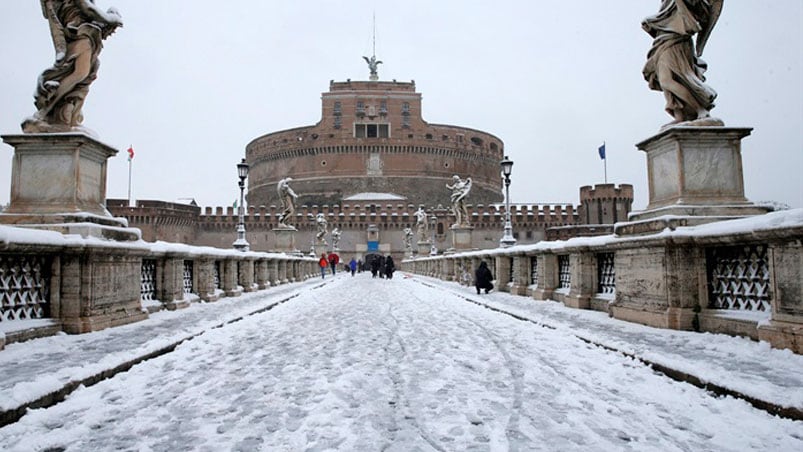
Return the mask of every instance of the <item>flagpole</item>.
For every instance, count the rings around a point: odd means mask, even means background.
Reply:
[[[607,150],[605,146],[605,140],[603,143],[603,148],[605,148],[605,155],[603,159],[604,165],[604,183],[607,184]]]
[[[133,160],[130,153],[129,152],[128,164],[129,164],[128,185],[128,205],[130,208],[131,204],[131,190],[132,168],[132,160]],[[129,149],[132,149],[132,146],[130,146]]]

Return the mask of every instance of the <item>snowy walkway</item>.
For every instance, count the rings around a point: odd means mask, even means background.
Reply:
[[[95,386],[77,390],[65,402],[48,409],[33,411],[16,423],[0,429],[0,444],[11,450],[38,450],[63,447],[67,450],[393,450],[803,450],[803,423],[777,418],[730,397],[717,398],[693,386],[668,379],[635,360],[576,339],[575,335],[693,374],[726,387],[747,389],[754,397],[801,408],[802,357],[737,338],[658,330],[608,319],[604,314],[566,309],[559,305],[502,294],[475,296],[469,289],[423,277],[399,278],[386,282],[365,274],[310,281],[171,313],[160,313],[145,322],[82,336],[62,336],[9,345],[0,355],[0,403],[5,411],[81,378],[195,335],[170,353],[148,361]],[[466,299],[481,301],[553,328],[544,328],[468,303]],[[213,326],[291,298],[287,303],[218,328]]]

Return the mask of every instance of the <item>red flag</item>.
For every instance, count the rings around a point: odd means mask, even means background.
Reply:
[[[130,146],[127,151],[129,156],[129,161],[133,159],[134,157],[134,151],[132,146]]]

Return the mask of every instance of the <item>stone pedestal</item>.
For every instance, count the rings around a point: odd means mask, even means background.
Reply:
[[[749,135],[752,128],[678,126],[669,128],[638,144],[638,148],[647,154],[649,203],[645,211],[631,213],[628,223],[616,224],[615,234],[624,235],[657,232],[668,227],[689,226],[716,221],[766,213],[767,209],[755,205],[747,200],[744,195],[741,149],[741,139]]]
[[[116,240],[136,240],[140,238],[139,230],[127,227],[127,222],[123,219],[114,218],[106,209],[107,159],[117,154],[117,150],[95,139],[80,133],[58,134],[27,134],[2,136],[4,142],[16,148],[13,159],[10,204],[0,218],[0,223],[51,230],[67,233],[101,237]]]
[[[289,227],[278,227],[271,230],[274,232],[276,239],[276,244],[275,251],[280,253],[295,254],[300,253],[295,244],[295,235],[297,231],[295,228]]]
[[[313,248],[315,255],[316,258],[320,258],[322,253],[323,254],[327,254],[328,256],[327,249],[327,244],[324,242],[318,242],[313,245]]]
[[[143,251],[130,249],[124,250],[101,247],[99,248],[69,250],[59,257],[59,263],[53,267],[57,269],[60,285],[58,293],[52,293],[52,317],[61,319],[63,331],[73,334],[79,334],[140,321],[148,318],[148,313],[142,309],[140,298],[140,280]]]
[[[472,233],[474,228],[470,226],[462,226],[452,225],[450,229],[452,233],[452,247],[446,252],[459,252],[473,249],[472,242]]]

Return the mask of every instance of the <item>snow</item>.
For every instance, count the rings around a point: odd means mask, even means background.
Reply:
[[[330,450],[702,450],[803,450],[803,422],[777,418],[732,397],[716,397],[698,388],[669,379],[633,358],[589,344],[586,340],[629,353],[773,403],[803,409],[803,357],[745,339],[656,329],[611,319],[602,313],[564,308],[561,304],[498,293],[477,296],[472,288],[399,272],[393,280],[373,279],[366,273],[310,280],[172,312],[160,312],[139,323],[78,336],[59,336],[10,345],[0,355],[0,403],[5,410],[39,397],[65,384],[181,341],[174,351],[150,360],[99,384],[74,391],[64,402],[47,409],[32,410],[18,422],[0,429],[0,442],[6,450]],[[529,321],[520,321],[481,306],[513,313]]]
[[[692,237],[696,238],[746,234],[788,228],[803,228],[803,208],[774,212],[739,219],[713,222],[701,225],[685,227],[679,227],[674,230],[666,229],[656,234],[630,237],[620,237],[613,235],[608,235],[589,237],[577,237],[566,240],[542,241],[535,244],[521,244],[506,248],[501,248],[472,251],[453,254],[446,257],[440,256],[435,259],[462,257],[483,257],[543,251],[563,250],[569,247],[605,247],[616,243],[637,242],[659,238],[671,238]],[[657,218],[669,219],[675,217],[669,216]]]
[[[402,201],[407,199],[406,197],[391,193],[364,192],[352,195],[344,199],[344,201],[350,201],[348,202],[359,201]]]

